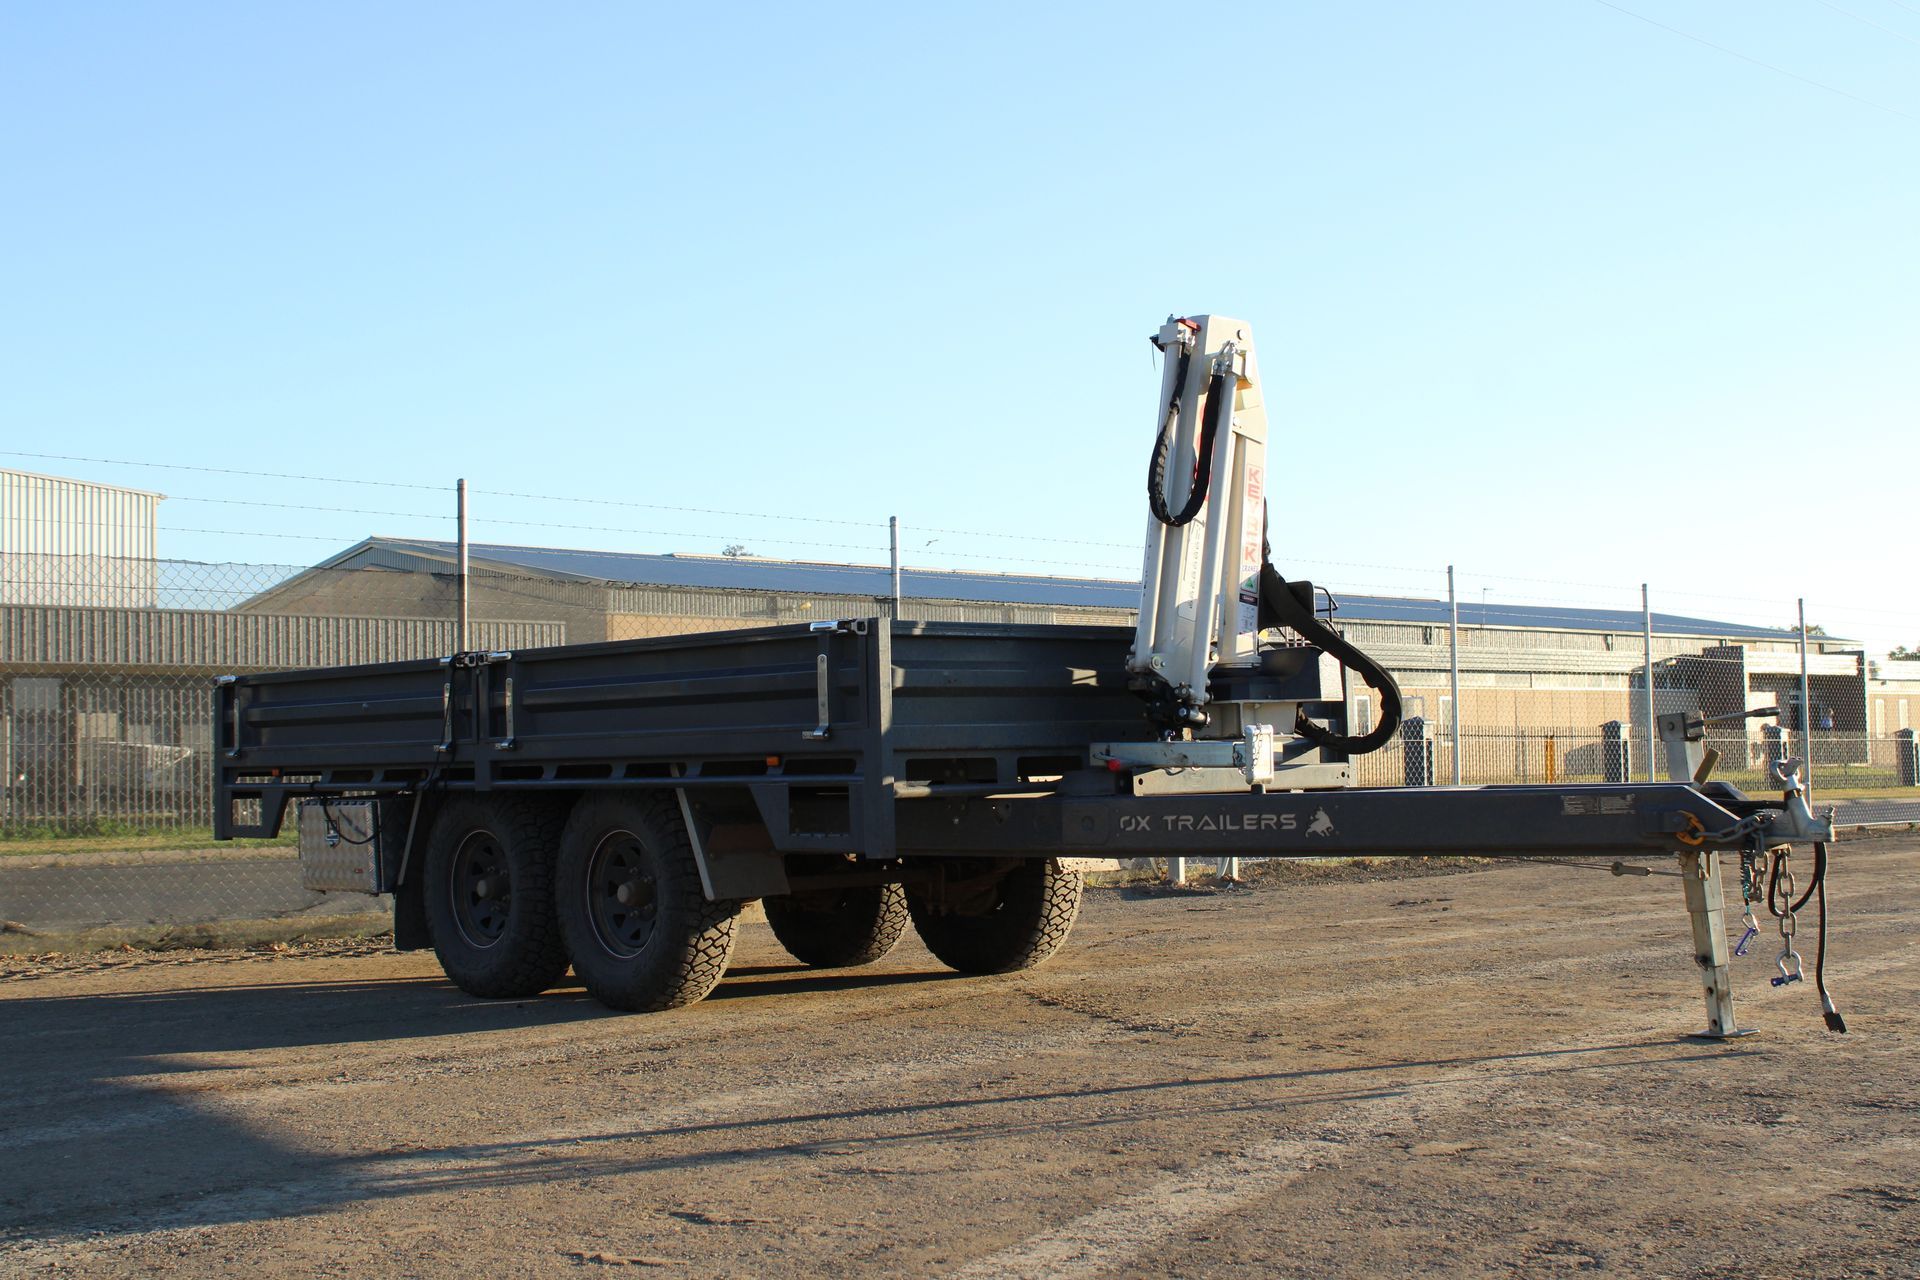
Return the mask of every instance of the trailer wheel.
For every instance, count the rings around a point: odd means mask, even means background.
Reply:
[[[964,896],[942,911],[924,890],[908,895],[913,924],[930,952],[950,968],[969,974],[1005,973],[1032,967],[1046,960],[1065,942],[1080,908],[1083,880],[1079,872],[1063,868],[1056,859],[1024,861],[981,892]]]
[[[899,883],[794,894],[765,900],[767,920],[779,942],[794,958],[810,966],[822,968],[858,966],[873,963],[888,954],[902,937],[910,920],[905,891]]]
[[[690,841],[677,804],[671,794],[586,797],[568,819],[560,844],[558,917],[577,974],[591,995],[607,1006],[624,1011],[657,1011],[691,1004],[705,997],[724,975],[734,944],[739,901],[707,901]]]
[[[558,812],[551,806],[522,799],[466,797],[449,802],[435,820],[426,849],[423,886],[428,933],[445,974],[464,992],[486,998],[519,998],[535,995],[555,985],[568,970],[568,958],[555,915],[553,891],[554,858],[559,836]]]

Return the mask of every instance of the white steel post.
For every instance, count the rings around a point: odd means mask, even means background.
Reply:
[[[463,477],[457,481],[457,537],[458,541],[457,578],[457,616],[455,640],[455,652],[469,651],[470,621],[469,550],[467,484]]]
[[[1810,804],[1812,794],[1811,785],[1812,773],[1811,731],[1812,717],[1809,687],[1808,661],[1808,634],[1803,597],[1798,602],[1800,675],[1799,686],[1802,750],[1802,770],[1801,774],[1803,793]]]
[[[1168,857],[1168,883],[1174,886],[1184,886],[1186,882],[1186,865],[1187,859],[1183,857]]]
[[[1645,686],[1646,746],[1645,778],[1649,782],[1655,781],[1654,760],[1658,753],[1656,705],[1654,691],[1654,675],[1650,599],[1647,584],[1642,583],[1643,620],[1643,678]]]
[[[1152,670],[1151,659],[1159,649],[1164,634],[1170,634],[1173,611],[1177,601],[1179,569],[1183,556],[1184,528],[1167,528],[1149,513],[1143,572],[1143,593],[1129,669],[1137,671]],[[1156,435],[1166,427],[1165,416],[1174,395],[1182,396],[1183,410],[1174,426],[1177,449],[1191,447],[1187,436],[1192,421],[1191,398],[1178,377],[1182,344],[1192,342],[1192,337],[1175,318],[1170,316],[1158,335],[1157,345],[1162,354],[1162,380],[1155,420]],[[1174,467],[1174,491],[1163,495],[1170,506],[1177,506],[1186,499],[1186,478]]]
[[[899,542],[899,524],[897,516],[889,516],[890,542],[891,584],[893,618],[897,620],[901,614],[901,576]]]
[[[1459,624],[1454,565],[1448,565],[1447,572],[1450,618],[1450,688],[1451,694],[1452,782],[1456,787],[1463,783],[1459,667]]]

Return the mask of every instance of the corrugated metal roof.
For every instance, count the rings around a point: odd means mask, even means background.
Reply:
[[[0,605],[0,650],[9,666],[183,668],[226,670],[326,666],[439,656],[453,649],[455,626],[450,619],[250,614],[198,611]],[[475,622],[471,644],[481,648],[528,648],[565,644],[567,631],[561,622]]]
[[[653,586],[865,597],[891,596],[891,578],[888,566],[789,561],[748,557],[653,555],[474,543],[469,548],[471,566],[499,571],[517,571],[575,580]],[[1133,609],[1138,603],[1139,584],[1097,579],[902,569],[902,591],[909,597],[1005,604],[1029,604],[1083,608]],[[350,567],[352,560],[388,552],[402,552],[452,564],[456,554],[455,543],[374,536],[316,568]]]
[[[802,562],[746,557],[655,555],[472,543],[469,558],[477,566],[575,579],[677,587],[883,597],[892,593],[888,566]],[[902,595],[926,599],[1127,610],[1137,608],[1140,585],[1135,581],[902,569]],[[1643,616],[1635,610],[1474,603],[1460,607],[1462,625],[1639,634]],[[1442,600],[1337,593],[1340,620],[1447,625],[1450,607]],[[1795,631],[1655,612],[1651,621],[1656,634],[1763,640],[1792,640]],[[341,565],[359,555],[384,548],[451,562],[457,553],[455,543],[375,536],[329,560],[322,567]]]

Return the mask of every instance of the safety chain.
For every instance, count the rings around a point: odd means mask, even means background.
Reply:
[[[1777,974],[1770,981],[1775,988],[1803,980],[1802,959],[1794,944],[1796,925],[1794,910],[1796,883],[1790,860],[1791,848],[1782,848],[1778,854],[1778,878],[1786,893],[1779,917],[1779,930],[1782,942],[1782,949],[1776,961]]]
[[[1764,855],[1755,842],[1749,842],[1740,852],[1740,864],[1743,934],[1733,949],[1735,957],[1745,957],[1753,941],[1757,938],[1759,931],[1754,905],[1762,891],[1761,886],[1764,882],[1764,868],[1756,876],[1756,862]]]

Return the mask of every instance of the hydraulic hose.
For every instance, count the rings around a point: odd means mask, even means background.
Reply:
[[[1812,845],[1814,862],[1811,883],[1799,899],[1783,905],[1777,891],[1785,854],[1775,858],[1769,872],[1767,891],[1767,908],[1776,919],[1798,911],[1817,898],[1819,908],[1815,965],[1815,986],[1819,996],[1826,1026],[1837,1033],[1846,1033],[1847,1027],[1824,983],[1824,964],[1827,946],[1827,899],[1825,882],[1828,859],[1828,851],[1825,842],[1816,842]]]
[[[1783,905],[1777,891],[1783,868],[1784,857],[1775,858],[1769,871],[1767,894],[1767,904],[1770,914],[1778,919],[1791,912],[1796,913],[1805,908],[1823,886],[1826,861],[1825,844],[1814,843],[1814,871],[1807,890],[1788,906]]]
[[[1402,716],[1402,697],[1397,683],[1389,672],[1319,619],[1311,608],[1311,595],[1304,602],[1269,562],[1263,564],[1260,576],[1258,619],[1260,627],[1286,626],[1357,674],[1381,697],[1381,721],[1365,735],[1343,735],[1309,718],[1303,705],[1293,726],[1296,733],[1321,747],[1351,755],[1367,754],[1387,744],[1398,730]]]
[[[1824,1021],[1829,1030],[1845,1034],[1847,1027],[1824,983],[1824,965],[1827,943],[1827,902],[1825,876],[1827,853],[1825,843],[1814,843],[1815,881],[1818,892],[1819,915],[1815,970],[1815,985],[1821,1001]]]
[[[1181,351],[1174,377],[1174,386],[1150,461],[1148,491],[1151,513],[1163,524],[1175,528],[1191,523],[1204,507],[1209,492],[1215,442],[1231,402],[1228,373],[1215,373],[1209,381],[1197,456],[1192,469],[1192,484],[1184,505],[1178,512],[1171,511],[1167,496],[1168,471],[1182,408],[1182,396],[1191,366],[1191,349]]]

